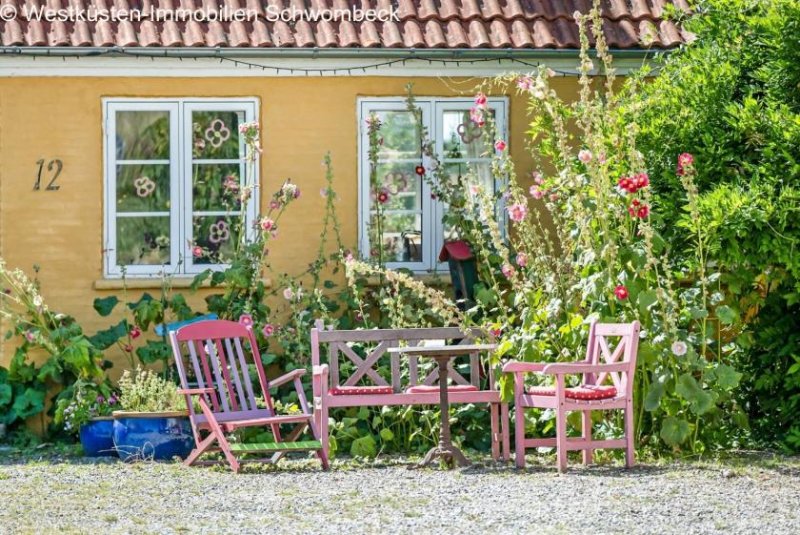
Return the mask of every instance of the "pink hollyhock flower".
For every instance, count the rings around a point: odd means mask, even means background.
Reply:
[[[678,158],[678,162],[677,169],[676,173],[680,176],[684,175],[687,167],[693,166],[694,158],[690,153],[682,153]]]
[[[272,200],[269,206],[271,210],[276,210],[280,208],[281,207],[281,203],[280,202],[276,200]]]
[[[649,177],[647,173],[640,173],[635,175],[634,179],[636,184],[636,189],[638,190],[646,187],[650,185]]]
[[[517,265],[523,268],[527,266],[528,260],[528,256],[524,253],[518,253],[516,257],[516,261]]]
[[[647,205],[643,205],[638,209],[637,213],[637,217],[641,219],[646,219],[649,215],[649,208]]]
[[[557,201],[559,198],[559,197],[558,193],[551,193],[549,197],[550,201],[553,202]]]
[[[292,300],[295,296],[294,292],[291,288],[287,288],[283,290],[283,297],[287,300]]]
[[[194,246],[192,250],[194,258],[198,258],[202,257],[204,253],[202,247],[198,246]]]
[[[629,294],[628,289],[623,285],[619,285],[615,287],[614,292],[615,296],[620,300],[624,300],[628,298]]]
[[[487,103],[487,99],[486,95],[482,92],[479,92],[475,97],[474,102],[476,106],[480,108],[485,107]]]
[[[507,145],[505,141],[501,139],[497,140],[496,139],[494,146],[497,151],[503,151],[506,149]]]
[[[36,337],[34,332],[28,329],[25,333],[25,337],[27,341],[33,343],[36,339]]]
[[[274,326],[271,324],[267,324],[263,327],[262,332],[265,337],[269,337],[273,335],[275,330]]]
[[[260,223],[261,228],[265,231],[269,231],[273,229],[275,225],[274,221],[272,219],[268,218],[263,218]]]
[[[534,84],[534,80],[529,76],[522,76],[517,79],[517,86],[520,90],[525,91],[529,91],[533,88]]]
[[[685,356],[688,350],[688,347],[686,343],[682,341],[675,341],[671,347],[672,352],[677,356]]]
[[[502,334],[502,329],[500,328],[493,328],[489,326],[488,330],[491,335],[495,338],[499,338]]]
[[[239,323],[244,326],[246,327],[250,327],[254,324],[254,320],[250,314],[242,314],[239,319]]]
[[[507,207],[507,211],[509,215],[509,218],[516,222],[519,222],[523,220],[527,214],[527,208],[524,204],[520,203],[516,203]]]
[[[592,160],[593,156],[591,151],[584,149],[578,152],[578,158],[582,163],[587,164]]]
[[[130,335],[132,339],[135,339],[142,335],[141,329],[138,326],[134,325],[130,330]]]
[[[544,194],[544,192],[536,186],[532,186],[529,190],[530,195],[535,199],[539,200],[543,198]]]
[[[541,185],[544,183],[544,179],[542,174],[540,172],[536,171],[532,173],[532,177],[535,184],[537,185]]]
[[[389,191],[385,188],[383,188],[378,192],[377,197],[378,202],[382,204],[386,204],[390,199]]]
[[[100,395],[99,394],[96,398],[96,403],[101,404],[105,402],[105,400],[104,396]]]
[[[508,264],[504,264],[501,269],[502,274],[507,278],[509,278],[509,279],[513,277],[515,273],[515,269],[512,265]]]
[[[352,253],[353,252],[347,251],[344,255],[343,259],[345,263],[348,263],[354,261],[354,257]]]
[[[483,114],[481,110],[473,106],[470,110],[470,119],[473,123],[479,127],[485,126],[485,122]]]

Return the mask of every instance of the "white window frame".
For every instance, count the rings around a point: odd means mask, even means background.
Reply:
[[[104,278],[120,278],[125,270],[125,276],[147,278],[166,274],[192,276],[207,269],[220,270],[226,268],[226,264],[194,264],[191,245],[188,241],[192,231],[193,201],[192,172],[193,152],[191,115],[193,111],[244,111],[246,122],[255,121],[258,116],[258,99],[254,97],[231,98],[103,98],[104,188]],[[170,115],[170,149],[169,160],[143,160],[139,163],[170,164],[170,209],[162,215],[170,216],[170,265],[117,265],[116,234],[117,211],[116,206],[116,182],[117,162],[116,139],[116,115],[117,111],[167,111]],[[256,186],[252,195],[246,206],[246,218],[244,232],[251,227],[257,216],[260,165],[257,158],[255,166],[255,177],[248,177]],[[240,165],[240,178],[251,169],[244,159],[244,148],[241,144],[238,160],[214,160],[215,163],[236,163]],[[134,159],[128,163],[138,163]]]
[[[370,219],[371,186],[370,182],[369,141],[366,120],[372,112],[407,110],[406,97],[359,97],[357,104],[357,117],[359,128],[358,157],[359,197],[358,201],[359,221],[359,244],[362,258],[368,259],[370,251],[368,227]],[[423,179],[422,188],[422,237],[423,249],[421,262],[387,262],[386,267],[393,269],[404,268],[419,273],[426,273],[447,270],[447,263],[438,262],[438,256],[444,241],[444,231],[442,219],[446,205],[441,201],[432,199],[429,184]],[[422,113],[422,119],[433,138],[437,156],[442,160],[444,151],[443,126],[443,111],[464,111],[475,105],[473,98],[451,97],[415,97],[415,103]],[[498,135],[508,142],[508,97],[492,97],[487,100],[489,107],[495,111],[495,119]],[[495,180],[496,192],[502,185],[501,181]],[[424,166],[428,166],[428,158],[423,157]]]

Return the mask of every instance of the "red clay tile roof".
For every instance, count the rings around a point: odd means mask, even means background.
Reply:
[[[332,48],[340,47],[395,48],[575,49],[579,47],[578,32],[572,15],[576,11],[587,12],[592,0],[0,0],[0,17],[16,10],[16,18],[0,22],[0,39],[3,46],[144,47],[306,47]],[[666,3],[688,12],[687,0],[603,0],[604,29],[610,49],[627,49],[647,47],[672,48],[688,40],[690,36],[664,17]],[[295,20],[288,22],[267,20],[267,15],[293,6],[299,9],[320,11],[395,7],[400,22],[368,22]],[[135,21],[81,20],[57,21],[35,20],[31,13],[34,8],[67,9],[71,7],[76,12],[99,13],[116,8],[121,11],[140,10],[142,17]],[[231,13],[241,9],[253,14],[248,21],[190,20],[157,20],[147,15],[158,8],[173,13],[178,9],[199,10],[204,13],[217,12],[219,3]]]

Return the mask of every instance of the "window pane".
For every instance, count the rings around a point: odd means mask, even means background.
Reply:
[[[116,231],[117,261],[118,265],[158,265],[170,263],[170,219],[166,217],[118,217]]]
[[[241,204],[239,200],[240,186],[240,164],[194,164],[193,169],[193,211],[239,211]]]
[[[240,226],[236,217],[226,216],[202,216],[193,218],[193,264],[222,264],[230,262],[238,239]]]
[[[377,165],[377,178],[380,185],[377,191],[372,191],[371,199],[373,210],[376,202],[380,202],[384,210],[421,210],[422,206],[421,192],[422,188],[422,178],[415,172],[413,163],[389,163]]]
[[[483,185],[487,192],[494,193],[494,180],[491,174],[490,164],[487,162],[462,162],[458,163],[446,163],[444,166],[448,179],[452,185],[463,185],[466,189],[470,183],[477,183]]]
[[[412,213],[408,214],[383,214],[382,230],[383,260],[387,262],[421,262],[423,246],[422,239],[422,217],[420,213]],[[372,213],[371,218],[371,225],[369,231],[371,244],[377,243],[377,234],[378,230],[377,217]],[[373,246],[369,254],[373,257],[378,257],[378,250]]]
[[[194,159],[238,159],[240,152],[238,126],[244,119],[244,113],[228,111],[196,111],[192,113],[193,155]]]
[[[420,142],[415,119],[412,113],[408,111],[384,111],[377,114],[381,122],[381,127],[379,133],[383,140],[379,153],[379,159],[391,159],[395,158],[406,159],[420,159]]]
[[[117,212],[145,212],[168,211],[170,206],[170,166],[165,164],[153,165],[117,165],[117,180]]]
[[[444,155],[445,159],[488,157],[487,150],[484,133],[486,128],[480,128],[470,120],[469,111],[445,111],[442,116]]]
[[[169,159],[170,147],[169,142],[170,128],[168,111],[117,111],[116,116],[116,151],[117,159],[126,160],[138,160]]]

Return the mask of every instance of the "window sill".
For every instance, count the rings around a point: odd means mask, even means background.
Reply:
[[[415,273],[412,278],[429,286],[438,287],[448,287],[452,285],[452,281],[449,272],[424,272],[420,273]],[[376,287],[384,285],[385,281],[378,276],[374,275],[367,278],[367,286],[372,287]]]
[[[93,282],[93,290],[121,290],[126,288],[131,290],[146,289],[160,289],[162,286],[162,278],[129,278],[125,279],[98,279]],[[189,289],[194,278],[192,277],[174,277],[169,282],[169,287],[173,289]],[[206,279],[198,288],[212,288],[210,280]],[[270,279],[265,279],[264,283],[267,288],[272,288],[272,283]],[[224,284],[215,286],[215,288],[223,288]]]

